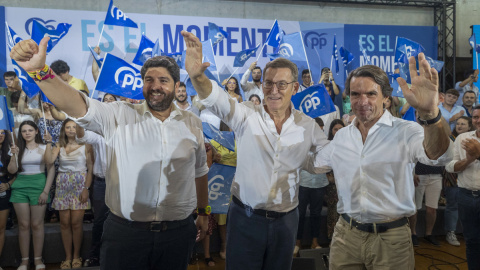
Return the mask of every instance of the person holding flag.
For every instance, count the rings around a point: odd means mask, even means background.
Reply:
[[[479,69],[472,69],[465,71],[465,79],[462,81],[460,81],[455,84],[455,88],[460,94],[460,95],[455,105],[462,106],[463,97],[466,91],[473,91],[475,94],[475,100],[474,105],[480,104],[479,103],[479,89],[475,84],[478,80],[479,73]]]
[[[335,102],[335,97],[340,94],[340,89],[338,85],[336,84],[331,71],[329,67],[324,67],[321,71],[321,77],[319,83],[324,85],[333,102]]]
[[[297,66],[289,60],[280,58],[268,63],[264,70],[262,88],[265,97],[263,106],[255,106],[250,102],[241,103],[233,102],[228,94],[218,84],[212,83],[205,74],[208,64],[202,62],[202,44],[196,36],[186,31],[181,31],[187,46],[185,67],[202,103],[225,122],[235,133],[237,145],[237,171],[231,188],[232,200],[228,210],[226,264],[226,269],[286,269],[291,269],[292,257],[294,249],[298,224],[298,178],[306,157],[310,155],[317,158],[319,152],[328,142],[325,135],[315,121],[293,107],[291,98],[299,88]],[[329,171],[318,166],[321,162],[313,157],[308,171],[312,173],[323,173]],[[250,68],[254,70],[256,62]]]
[[[174,93],[180,83],[180,69],[173,58],[162,56],[153,57],[147,60],[141,70],[141,75],[145,100],[144,104],[128,104],[123,102],[103,103],[89,98],[65,83],[55,75],[46,63],[46,50],[49,37],[45,37],[38,45],[31,40],[22,41],[16,44],[10,55],[22,68],[29,72],[43,92],[60,110],[64,111],[81,126],[104,136],[106,144],[106,203],[111,211],[104,225],[100,258],[101,269],[186,269],[195,240],[199,240],[203,238],[208,227],[207,218],[212,209],[208,206],[208,170],[201,121],[191,112],[180,110],[172,104]],[[199,214],[195,225],[193,215],[194,210]]]

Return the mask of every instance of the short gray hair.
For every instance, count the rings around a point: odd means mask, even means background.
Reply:
[[[147,60],[144,64],[141,69],[141,73],[142,81],[145,77],[146,72],[150,68],[161,67],[166,68],[170,75],[173,79],[175,83],[179,81],[180,81],[180,69],[176,62],[173,58],[166,56],[156,56]]]

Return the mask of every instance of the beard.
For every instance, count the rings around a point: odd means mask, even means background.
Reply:
[[[173,91],[168,94],[165,91],[161,90],[156,90],[149,92],[147,99],[147,103],[150,109],[151,109],[155,111],[164,111],[170,108],[172,102],[175,96],[175,94]],[[163,100],[159,101],[152,101],[150,97],[151,97],[152,92],[159,92],[164,95],[164,96]]]
[[[253,82],[257,83],[261,81],[261,78],[255,79],[256,78],[252,78]]]
[[[178,98],[180,97],[175,96],[175,100],[180,103],[184,103],[187,99],[187,95],[186,97],[185,95],[183,99]]]

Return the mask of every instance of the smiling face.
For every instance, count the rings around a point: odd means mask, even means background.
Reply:
[[[252,80],[255,82],[260,82],[261,80],[262,74],[261,69],[257,68],[252,71]]]
[[[310,85],[311,81],[311,77],[309,73],[304,74],[302,75],[302,79],[303,85],[308,86]]]
[[[453,106],[456,102],[458,98],[459,97],[455,95],[450,93],[448,93],[445,95],[445,99],[444,102],[446,105]]]
[[[143,94],[148,105],[151,110],[158,111],[164,111],[170,108],[170,107],[175,95],[175,91],[179,86],[180,82],[175,83],[172,77],[169,73],[166,68],[162,67],[152,67],[147,70],[145,74],[143,90]]]
[[[175,97],[176,101],[180,103],[184,103],[187,99],[187,94],[186,87],[182,86],[179,86],[175,92]]]
[[[456,123],[455,128],[457,133],[460,134],[464,133],[465,132],[469,131],[470,127],[468,121],[466,119],[460,118],[456,121]]]
[[[381,86],[376,83],[372,78],[368,77],[352,77],[350,84],[350,93],[351,107],[355,115],[359,121],[365,124],[373,124],[382,116],[383,112],[383,103],[384,97],[382,93]]]
[[[477,132],[477,136],[479,135],[480,131],[480,109],[474,109],[472,113],[472,123],[475,128],[476,132]]]
[[[5,77],[4,80],[7,87],[9,88],[13,87],[14,82],[15,78],[16,77],[10,76],[12,77]]]
[[[227,85],[227,90],[230,92],[234,92],[235,88],[236,90],[237,84],[237,83],[235,79],[232,78],[228,80]]]
[[[65,135],[70,139],[75,139],[76,133],[76,123],[74,121],[70,121],[66,123],[65,128]]]
[[[38,134],[38,130],[37,129],[36,131],[34,127],[27,124],[24,124],[21,129],[21,133],[24,140],[28,143],[34,141],[35,139],[36,134]]]
[[[105,94],[103,101],[105,103],[111,103],[116,101],[115,97],[113,95],[109,94]]]
[[[470,107],[475,103],[475,99],[476,97],[475,93],[467,92],[469,93],[465,93],[463,97],[463,105],[467,106],[465,107]]]
[[[267,89],[263,85],[264,100],[265,104],[270,112],[279,112],[283,113],[288,109],[291,104],[291,98],[293,94],[295,94],[299,86],[298,82],[292,82],[296,80],[292,78],[292,71],[288,68],[269,68],[265,71],[264,84],[271,82],[273,82],[273,88]],[[279,90],[275,84],[281,82],[288,83],[285,90]]]

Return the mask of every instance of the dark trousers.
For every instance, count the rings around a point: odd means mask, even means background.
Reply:
[[[466,251],[468,268],[472,270],[480,269],[480,192],[473,192],[463,188],[459,188],[457,198],[459,217],[462,223],[464,236],[466,244]]]
[[[93,200],[94,216],[94,220],[92,230],[92,240],[89,258],[100,258],[101,239],[103,232],[103,226],[106,219],[108,215],[109,209],[105,202],[105,192],[106,188],[105,179],[95,176],[93,187]]]
[[[298,225],[298,208],[282,217],[274,219],[247,212],[244,208],[232,202],[229,207],[227,218],[227,248],[226,269],[231,270],[235,269],[242,270],[258,270],[263,269],[290,270],[292,264],[293,256],[292,256],[295,244],[296,233]]]
[[[157,232],[144,229],[134,228],[127,224],[120,223],[112,219],[113,214],[111,212],[104,223],[104,232],[102,237],[101,256],[100,261],[102,270],[166,270],[186,270],[190,256],[197,234],[197,230],[192,216],[188,217],[189,221],[187,225],[169,230]]]
[[[319,238],[320,234],[320,229],[321,213],[323,205],[323,202],[326,191],[326,187],[318,188],[311,188],[299,186],[299,194],[298,198],[299,202],[298,208],[299,212],[299,219],[297,235],[297,240],[301,240],[303,235],[305,219],[307,207],[309,204],[310,216],[310,223],[311,233],[313,238]]]

